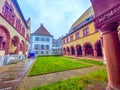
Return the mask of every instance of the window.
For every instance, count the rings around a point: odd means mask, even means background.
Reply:
[[[34,47],[34,49],[38,50],[38,44],[35,44]]]
[[[44,41],[44,38],[42,36],[42,41]]]
[[[44,54],[43,50],[42,52],[41,50],[41,54]]]
[[[2,8],[2,13],[5,18],[14,26],[15,18],[14,10],[12,6],[8,4],[7,0]]]
[[[41,49],[44,50],[44,45],[41,45]]]
[[[67,38],[67,44],[69,42],[69,38]]]
[[[38,54],[38,51],[34,52],[37,54]]]
[[[25,30],[24,26],[22,30],[23,31],[23,35],[25,38]]]
[[[39,41],[39,37],[35,37],[35,41]]]
[[[48,54],[48,51],[46,51],[46,54]]]
[[[51,39],[47,38],[47,42],[51,41],[49,40]]]
[[[70,36],[70,41],[73,41],[73,36],[74,35]]]
[[[85,28],[83,31],[83,35],[86,36],[89,34],[88,28]]]
[[[6,1],[5,4],[2,9],[3,16],[7,19],[8,19],[9,8],[11,7],[9,5]]]
[[[49,44],[48,46],[47,44],[46,49],[49,50],[50,48]]]
[[[15,18],[15,14],[13,12],[12,14],[10,23],[14,26]]]
[[[20,21],[17,17],[16,24],[16,28],[20,33],[21,29],[21,26]]]
[[[76,34],[76,39],[79,39],[80,37],[80,35],[78,31]]]
[[[63,44],[65,44],[65,38],[63,41]]]

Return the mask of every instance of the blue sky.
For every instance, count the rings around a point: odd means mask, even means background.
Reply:
[[[85,10],[91,6],[90,1],[91,0],[18,0],[18,2],[24,15],[27,20],[29,16],[30,18],[31,16],[31,33],[35,31],[39,26],[40,28],[40,24],[43,23],[43,24],[46,28],[55,38],[59,38],[60,37],[66,33],[70,30],[71,25],[78,19]]]

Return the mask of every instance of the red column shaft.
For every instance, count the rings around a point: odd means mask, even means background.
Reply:
[[[106,64],[108,73],[108,79],[109,83],[108,81],[108,86],[106,90],[120,90],[120,42],[118,37],[117,26],[119,25],[113,24],[109,26],[108,26],[102,29],[105,29],[100,31],[102,31],[103,41],[104,51],[106,60]]]

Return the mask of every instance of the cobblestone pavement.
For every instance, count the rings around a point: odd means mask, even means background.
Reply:
[[[23,61],[16,64],[11,65],[3,66],[1,66],[0,69],[1,70],[3,71],[0,72],[0,90],[16,90],[17,87],[20,83],[28,70],[33,62],[34,62],[34,59],[25,59],[27,60],[23,60]],[[2,68],[3,67],[3,70],[2,69]]]

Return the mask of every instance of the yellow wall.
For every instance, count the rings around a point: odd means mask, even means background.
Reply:
[[[74,37],[74,40],[71,42],[64,44],[63,43],[63,47],[69,47],[74,46],[74,47],[79,44],[82,46],[86,43],[88,42],[92,44],[94,46],[95,43],[99,40],[100,40],[100,36],[98,31],[97,33],[95,30],[94,23],[92,22],[82,28],[78,30],[72,34],[68,36],[70,38],[71,35],[75,36]],[[89,35],[87,36],[83,36],[83,32],[84,28],[85,28],[88,27],[89,29]],[[77,37],[75,35],[77,31],[78,32],[80,33],[80,39],[75,40],[77,39],[75,39]],[[65,40],[67,38],[66,36]]]

